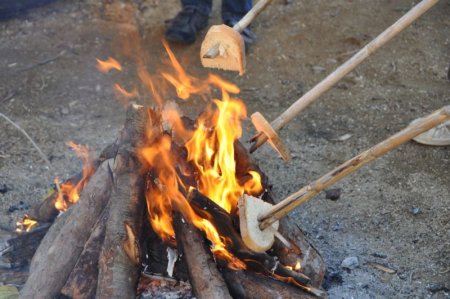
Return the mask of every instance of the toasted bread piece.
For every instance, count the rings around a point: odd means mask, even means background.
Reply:
[[[274,232],[278,230],[279,224],[278,220],[269,227],[262,231],[259,227],[258,215],[266,211],[272,207],[272,205],[253,196],[243,195],[238,203],[241,235],[244,242],[247,247],[256,252],[264,252],[271,248],[275,240]]]
[[[225,70],[238,71],[241,76],[245,73],[245,46],[242,38],[240,34],[229,26],[223,25],[215,25],[210,28],[201,46],[200,56],[203,67],[224,69]],[[213,58],[203,58],[210,48],[217,46],[219,46],[219,55]]]

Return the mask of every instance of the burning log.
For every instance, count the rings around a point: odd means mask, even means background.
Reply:
[[[230,292],[234,298],[253,299],[258,299],[262,298],[269,299],[276,299],[280,298],[287,299],[309,299],[316,298],[316,296],[298,289],[298,288],[276,280],[266,276],[256,274],[249,271],[235,271],[228,269],[223,269],[222,271]]]
[[[40,223],[49,223],[53,222],[60,212],[55,206],[58,196],[58,192],[55,191],[44,199],[39,204],[35,206],[29,211],[28,216],[31,219],[36,221]],[[63,183],[76,184],[82,177],[82,172],[79,173],[63,182]]]
[[[28,214],[28,218],[41,223],[49,223],[53,222],[60,212],[56,207],[56,202],[58,198],[58,192],[53,192],[38,204],[31,209]],[[119,144],[115,143],[108,146],[104,149],[100,155],[89,167],[92,167],[92,170],[95,171],[101,163],[108,159],[114,158],[117,152]],[[79,172],[63,182],[62,185],[77,185],[83,177],[83,172]]]
[[[24,298],[36,298],[36,296],[43,298],[52,298],[58,295],[75,265],[83,249],[84,245],[89,237],[89,233],[108,202],[112,187],[109,164],[110,160],[106,160],[97,170],[83,191],[79,203],[74,205],[64,224],[60,229],[52,241],[46,242],[42,242],[35,254],[30,265],[30,275],[21,293]],[[45,237],[49,241],[53,236]]]
[[[109,203],[98,220],[88,240],[85,245],[80,257],[61,291],[61,295],[74,299],[89,298],[94,298],[96,293],[98,276],[98,261],[101,249],[105,236],[106,224],[109,214],[110,205]]]
[[[198,299],[218,298],[231,299],[228,289],[211,256],[207,251],[205,242],[203,237],[197,229],[192,225],[185,222],[179,213],[175,213],[174,220],[174,227],[176,234],[178,248],[184,253],[188,267],[190,281],[195,295]]]
[[[36,296],[48,298],[56,297],[64,286],[70,274],[81,254],[85,244],[90,236],[87,232],[91,231],[105,207],[113,189],[113,176],[118,176],[126,171],[125,165],[117,163],[111,168],[112,159],[107,159],[100,165],[83,190],[79,202],[64,214],[65,223],[60,225],[59,231],[55,230],[42,242],[33,258],[30,268],[30,275],[21,293],[23,297],[32,298]],[[131,105],[127,112],[126,121],[117,144],[117,153],[129,157],[130,152],[147,141],[146,135],[147,124],[154,124],[149,120],[150,112],[142,106]]]
[[[283,265],[296,265],[299,261],[302,266],[302,272],[311,279],[310,285],[319,288],[325,276],[326,268],[325,263],[317,250],[299,227],[288,217],[280,220],[279,231],[282,235],[286,237],[291,244],[291,248],[287,248],[283,243],[276,239],[273,249]],[[263,200],[272,204],[276,203],[272,194],[270,185],[267,178],[242,144],[237,140],[234,145],[237,175],[242,183],[249,178],[248,174],[251,169],[260,173],[263,186],[266,191],[263,195]]]
[[[233,254],[247,265],[248,269],[262,274],[269,275],[274,274],[277,278],[288,280],[293,279],[295,283],[306,286],[308,286],[310,282],[309,277],[299,272],[293,271],[281,265],[277,259],[265,253],[256,253],[249,250],[245,245],[239,235],[234,229],[231,217],[221,208],[212,201],[197,191],[194,190],[190,192],[189,198],[191,205],[197,214],[201,215],[204,219],[208,219],[216,227],[219,232],[226,240],[227,249]]]
[[[283,243],[276,239],[273,249],[277,254],[282,264],[289,265],[295,265],[296,263],[300,263],[303,273],[308,276],[311,280],[310,284],[314,287],[320,287],[325,276],[326,268],[324,261],[317,250],[299,227],[293,223],[293,222],[288,216],[280,220],[279,232],[284,236],[286,236],[291,245],[291,248],[287,248]],[[269,187],[263,196],[263,200],[273,204],[275,203]]]
[[[97,298],[134,298],[136,295],[136,289],[139,273],[140,257],[140,253],[138,241],[141,234],[142,223],[143,219],[144,187],[144,182],[140,175],[133,172],[128,172],[121,175],[117,178],[117,186],[116,190],[111,197],[111,211],[107,223],[106,234],[99,260],[99,275],[97,293]],[[120,156],[115,160],[121,163],[128,163]],[[135,168],[129,166],[129,170]]]
[[[146,250],[141,254],[139,246],[142,230],[144,195],[148,194],[147,203],[157,209],[155,213],[166,212],[157,216],[149,214],[151,221],[158,220],[159,216],[168,216],[170,227],[162,242],[171,242],[175,233],[179,249],[184,252],[182,265],[186,265],[193,291],[198,298],[250,298],[274,296],[309,298],[310,294],[322,295],[314,287],[320,285],[324,272],[323,260],[308,242],[297,238],[305,238],[301,231],[286,224],[287,230],[279,229],[284,233],[289,232],[293,245],[291,249],[276,246],[269,253],[256,253],[246,248],[236,228],[236,205],[226,210],[196,191],[190,192],[188,197],[184,196],[190,186],[198,188],[201,167],[193,163],[185,140],[181,137],[182,144],[176,144],[171,133],[164,131],[161,116],[154,110],[133,105],[128,109],[125,125],[118,139],[96,163],[100,164],[82,192],[79,202],[57,218],[41,244],[33,259],[29,278],[22,292],[22,297],[54,297],[60,294],[71,298],[100,297],[134,298],[136,294],[141,255],[147,255]],[[267,186],[267,179],[245,149],[238,141],[234,141],[234,154],[235,168],[224,181],[231,177],[235,178],[241,193],[250,185],[246,192],[258,193],[257,188],[252,188],[254,178],[261,176],[263,187]],[[226,249],[232,256],[232,260],[226,260],[217,255],[214,261],[206,245],[207,241],[197,228],[181,220],[181,213],[183,218],[197,225],[199,221],[209,221],[215,228]],[[281,264],[293,265],[301,259],[304,266],[301,273]],[[236,271],[229,269],[234,259],[247,270]],[[186,215],[186,207],[199,217],[197,223]],[[141,156],[145,149],[153,160],[143,161]],[[155,197],[156,193],[166,200],[159,207]],[[163,181],[165,175],[173,175],[174,181]],[[180,183],[176,188],[169,190],[171,182]],[[159,233],[152,222],[146,227]],[[46,203],[48,212],[52,210],[52,204]],[[170,202],[171,197],[180,195],[176,201]],[[312,267],[307,268],[310,261],[317,262]],[[145,182],[151,183],[146,193]],[[211,129],[206,129],[206,134],[213,134]],[[160,270],[151,273],[156,274],[165,272]],[[218,243],[210,238],[214,245]],[[304,274],[309,269],[308,276]]]

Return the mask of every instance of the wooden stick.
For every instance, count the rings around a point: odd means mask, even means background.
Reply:
[[[366,59],[396,36],[436,4],[440,0],[424,0],[419,3],[406,14],[377,37],[322,81],[310,90],[294,103],[270,124],[276,132],[288,123],[297,115],[318,98],[334,86],[338,82]],[[249,152],[253,152],[269,139],[265,135],[260,133],[251,139],[253,144]]]
[[[240,21],[233,26],[233,29],[240,33],[246,28],[247,28],[252,21],[259,15],[272,0],[259,0],[247,13]]]
[[[396,148],[420,134],[450,119],[450,105],[438,110],[414,124],[411,125],[401,131],[360,154],[349,160],[317,180],[296,192],[274,206],[269,210],[258,217],[261,222],[260,226],[261,230],[266,228],[276,221],[282,218],[295,208],[309,200],[321,191],[339,181],[368,163]]]
[[[188,266],[189,277],[195,297],[200,299],[217,298],[231,299],[231,297],[222,276],[218,270],[211,255],[207,249],[204,239],[200,232],[192,225],[185,222],[181,219],[181,214],[175,212],[174,219],[174,227],[176,234],[177,246],[183,253],[186,258],[186,262]]]
[[[39,147],[28,134],[27,132],[5,115],[2,113],[0,113],[0,117],[4,118],[4,119],[12,125],[18,130],[31,142],[33,146],[37,151],[48,166],[50,171],[52,168],[52,166],[50,162],[47,158],[46,156]]]
[[[110,201],[99,218],[76,264],[64,286],[61,291],[61,296],[60,297],[76,299],[87,298],[94,298],[96,293],[98,276],[98,260],[105,235],[106,225],[109,215]]]
[[[127,173],[122,174],[117,177],[117,187],[115,192],[111,195],[109,216],[106,225],[106,230],[98,265],[99,267],[97,291],[96,298],[135,298],[140,266],[140,252],[138,243],[141,233],[142,223],[143,219],[145,186],[144,181],[139,174],[135,174],[130,167]],[[128,162],[121,159],[121,156],[117,156],[116,161],[124,164]]]

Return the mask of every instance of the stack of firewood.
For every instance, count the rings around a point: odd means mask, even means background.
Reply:
[[[54,206],[55,195],[51,196],[30,211],[29,216],[40,223],[36,230],[18,236],[26,240],[28,236],[38,236],[39,241],[49,226],[45,223],[53,222],[33,256],[29,269],[29,276],[21,291],[22,298],[55,298],[59,297],[82,298],[133,298],[145,292],[145,285],[154,286],[154,281],[167,279],[167,286],[175,279],[153,275],[142,275],[143,272],[165,274],[153,269],[149,261],[156,252],[149,247],[165,248],[177,246],[178,256],[182,259],[176,263],[174,277],[181,279],[188,277],[193,293],[186,283],[173,283],[174,287],[188,291],[186,296],[201,298],[307,298],[324,295],[319,289],[323,279],[325,268],[322,258],[297,226],[289,221],[288,217],[281,221],[279,230],[291,243],[290,249],[278,241],[268,253],[255,253],[246,248],[239,235],[236,217],[226,212],[209,199],[195,189],[186,195],[193,210],[200,216],[210,220],[222,236],[229,240],[227,249],[235,256],[246,263],[246,270],[234,270],[229,268],[225,262],[214,258],[209,248],[209,242],[199,230],[185,221],[180,211],[174,211],[173,224],[176,235],[176,243],[166,244],[154,238],[155,234],[148,223],[145,195],[149,186],[149,174],[152,169],[147,169],[140,163],[136,151],[144,145],[152,143],[158,134],[149,134],[149,131],[167,133],[162,128],[161,117],[155,110],[130,104],[124,126],[115,142],[104,150],[94,164],[96,171],[82,191],[79,201],[58,217],[58,212]],[[243,177],[251,170],[256,170],[262,175],[265,186],[269,190],[266,178],[241,144],[236,140],[235,145],[236,174]],[[273,202],[269,191],[265,191],[263,199]],[[301,271],[291,269],[297,262],[301,262]],[[10,242],[17,249],[21,247],[20,242]],[[160,296],[164,297],[165,288],[161,287]],[[185,155],[180,153],[180,164]],[[79,175],[71,179],[78,180]]]

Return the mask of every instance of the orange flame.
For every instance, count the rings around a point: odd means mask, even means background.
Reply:
[[[73,183],[69,181],[60,184],[58,176],[55,178],[55,182],[57,189],[57,196],[55,200],[55,206],[58,210],[63,212],[67,210],[72,204],[76,203],[79,199],[79,194],[95,171],[95,168],[91,157],[88,148],[84,146],[76,144],[70,141],[66,144],[74,150],[77,156],[81,158],[83,162],[83,166],[82,177],[77,183]]]
[[[204,80],[191,76],[186,72],[169,47],[167,43],[163,41],[172,69],[163,72],[158,76],[146,71],[144,56],[137,58],[137,75],[149,92],[161,111],[164,127],[167,123],[174,131],[173,136],[167,134],[157,137],[163,133],[162,125],[155,138],[147,138],[153,142],[139,150],[139,155],[143,163],[152,169],[152,179],[149,179],[146,195],[149,218],[153,230],[166,242],[173,242],[175,233],[172,224],[172,211],[179,211],[185,220],[191,223],[204,232],[213,245],[212,251],[216,257],[226,260],[231,268],[244,269],[246,264],[227,251],[224,240],[210,221],[201,217],[195,213],[186,198],[189,186],[185,186],[179,175],[185,174],[186,169],[182,169],[171,151],[173,141],[181,141],[187,149],[190,166],[195,168],[198,189],[226,211],[231,212],[237,208],[237,201],[245,192],[254,193],[262,190],[261,179],[258,173],[250,172],[252,179],[241,185],[236,176],[236,163],[234,159],[234,142],[242,135],[241,122],[246,116],[246,109],[242,101],[230,97],[229,93],[236,94],[240,92],[239,87],[215,75],[210,75]],[[164,103],[164,91],[163,87],[166,82],[175,89],[178,98],[186,100],[193,95],[199,95],[205,98],[214,86],[222,91],[222,100],[214,100],[208,111],[199,119],[194,132],[185,127],[177,110]],[[134,96],[138,93],[125,91],[120,85],[116,84],[115,89],[126,97]],[[112,69],[111,63],[106,70]],[[149,135],[156,132],[150,131]]]
[[[299,271],[301,270],[301,265],[300,261],[297,261],[296,265],[294,266],[294,270],[298,272]]]
[[[122,70],[122,66],[121,65],[118,61],[111,57],[110,57],[106,60],[104,60],[96,59],[97,63],[97,69],[102,72],[106,73],[110,71],[111,69],[115,69],[120,71]]]
[[[240,101],[230,98],[227,92],[223,91],[223,101],[215,100],[214,102],[217,107],[216,111],[212,113],[208,113],[199,119],[198,128],[195,132],[191,140],[186,143],[186,147],[188,151],[188,160],[192,161],[198,170],[199,190],[208,197],[228,212],[236,208],[239,198],[246,192],[262,190],[260,175],[255,172],[251,173],[253,179],[243,186],[240,185],[236,177],[236,163],[234,159],[234,141],[241,137],[242,131],[240,124],[241,120],[246,116],[246,110],[244,104]],[[207,124],[213,119],[214,124]]]
[[[236,174],[236,163],[234,157],[234,142],[242,135],[241,120],[246,117],[246,109],[242,102],[229,96],[228,92],[240,92],[238,87],[216,76],[210,75],[206,81],[198,86],[211,85],[221,87],[223,100],[214,100],[215,109],[211,108],[203,116],[198,119],[197,128],[185,144],[188,154],[188,159],[199,173],[196,177],[199,190],[224,209],[229,212],[236,209],[238,200],[245,192],[257,192],[262,190],[261,179],[258,173],[251,172],[252,179],[240,186]],[[150,183],[147,195],[148,211],[152,228],[167,242],[173,239],[172,214],[173,209],[180,211],[185,219],[204,232],[213,245],[212,252],[218,257],[228,261],[229,266],[235,269],[245,269],[246,265],[227,251],[224,241],[211,222],[198,216],[189,204],[185,196],[187,190],[179,176],[179,171],[173,166],[178,164],[176,160],[171,153],[171,145],[172,139],[168,134],[158,140],[148,147],[142,149],[140,153],[142,158],[157,174],[157,179]],[[175,109],[165,109],[162,116],[178,131],[188,131],[182,127],[179,115]],[[203,92],[204,89],[196,89],[189,80],[178,82],[182,85],[175,86],[180,97],[182,91],[186,91],[186,97],[190,96],[190,92]],[[178,72],[180,81],[189,78],[176,61],[174,67],[179,68]],[[169,54],[173,63],[177,60]]]
[[[127,98],[129,98],[138,97],[139,95],[138,91],[135,89],[134,89],[130,92],[126,90],[120,85],[116,83],[114,86],[114,88],[118,93]]]
[[[32,228],[33,227],[38,224],[38,222],[29,218],[29,216],[25,214],[21,222],[16,222],[16,227],[17,225],[16,231],[17,233],[21,233],[25,231],[25,232],[29,232]]]
[[[170,61],[172,65],[176,72],[176,74],[172,75],[166,72],[162,72],[162,76],[170,83],[175,87],[177,95],[181,99],[186,100],[193,94],[197,94],[201,92],[203,88],[200,86],[195,86],[194,82],[197,81],[195,78],[188,76],[165,41],[162,42],[169,56]]]

